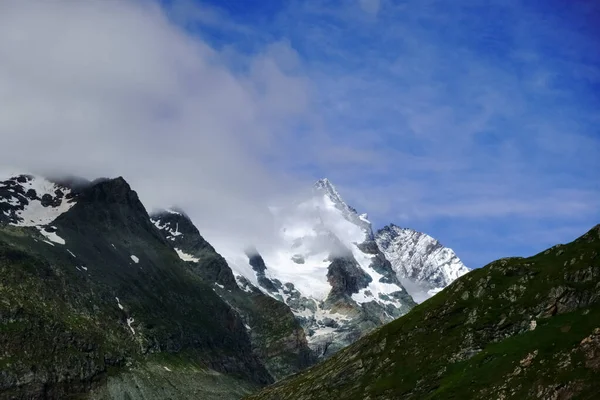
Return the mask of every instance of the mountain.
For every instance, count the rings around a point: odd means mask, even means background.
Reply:
[[[557,245],[530,258],[505,258],[463,275],[438,294],[413,309],[408,314],[377,330],[312,368],[269,387],[247,399],[308,400],[340,398],[355,399],[593,399],[600,393],[600,270],[600,224],[582,236],[567,245]]]
[[[204,239],[187,215],[182,210],[162,210],[151,214],[151,221],[173,247],[186,266],[203,281],[211,285],[216,294],[240,315],[249,334],[254,353],[266,367],[275,380],[297,372],[313,364],[315,360],[308,346],[304,331],[288,306],[270,296],[264,294],[256,287],[242,277],[235,278],[225,259]]]
[[[400,280],[414,299],[418,302],[423,301],[440,291],[461,276],[470,271],[461,261],[452,250],[443,246],[436,240],[429,235],[406,228],[401,228],[393,224],[391,224],[377,231],[375,239],[380,249],[391,263]]]
[[[327,358],[379,327],[403,315],[417,304],[402,283],[404,277],[386,255],[405,244],[397,241],[383,248],[367,217],[346,204],[332,183],[326,179],[316,182],[310,194],[296,202],[271,209],[275,233],[269,241],[258,240],[255,246],[225,249],[224,257],[206,240],[183,210],[169,209],[148,213],[137,195],[123,178],[88,181],[74,177],[50,179],[32,175],[14,174],[0,181],[0,348],[0,399],[87,398],[96,400],[177,398],[238,399],[271,383],[307,369],[321,359]],[[435,256],[423,266],[436,271]]]
[[[69,210],[74,204],[74,194],[69,187],[40,178],[29,175],[17,175],[0,183],[0,223],[18,226],[42,226],[50,223],[63,213]]]
[[[172,245],[154,225],[137,195],[122,178],[101,180],[86,183],[69,181],[57,183],[39,177],[22,175],[0,181],[0,315],[0,399],[58,399],[84,396],[100,400],[131,398],[155,399],[178,398],[235,399],[273,381],[273,377],[258,356],[244,321],[237,312],[180,257]]]
[[[327,357],[374,329],[408,312],[415,304],[375,241],[370,222],[365,214],[359,215],[356,210],[346,204],[330,181],[323,179],[316,183],[311,194],[301,201],[278,208],[272,208],[274,223],[277,229],[274,241],[260,248],[232,249],[222,251],[237,280],[245,282],[287,305],[305,330],[308,345],[317,357]]]

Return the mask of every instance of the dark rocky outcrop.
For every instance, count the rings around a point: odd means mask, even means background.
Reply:
[[[327,278],[332,288],[326,300],[326,304],[333,304],[341,300],[348,300],[353,293],[358,293],[360,289],[366,288],[372,279],[366,272],[359,267],[357,262],[351,257],[335,257],[328,268]]]
[[[263,258],[256,249],[252,248],[246,250],[246,254],[248,257],[248,261],[250,265],[256,273],[258,284],[262,287],[268,291],[272,293],[278,293],[281,288],[282,290],[282,284],[279,280],[275,279],[271,279],[266,276],[265,272],[267,268]]]

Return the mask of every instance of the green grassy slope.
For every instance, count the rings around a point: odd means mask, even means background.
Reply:
[[[405,316],[385,326],[347,348],[325,362],[268,388],[249,398],[273,400],[296,399],[481,399],[594,399],[600,396],[600,269],[600,224],[572,243],[556,246],[530,258],[501,259],[460,278],[438,295],[418,306]]]

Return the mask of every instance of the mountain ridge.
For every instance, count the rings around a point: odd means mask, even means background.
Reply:
[[[424,233],[407,228],[402,228],[392,223],[378,230],[375,236],[375,240],[387,258],[391,263],[400,280],[407,286],[410,293],[421,301],[427,299],[447,286],[459,277],[469,272],[469,270],[456,255],[452,249],[443,246],[439,241]]]
[[[236,398],[252,389],[274,380],[252,351],[252,345],[242,320],[212,289],[189,271],[153,224],[135,192],[122,178],[97,182],[79,192],[72,206],[49,223],[41,226],[15,226],[5,220],[0,226],[0,269],[3,279],[0,291],[3,300],[0,304],[1,348],[0,398],[63,398],[68,395],[83,394],[104,387],[127,370],[135,374],[158,363],[172,370],[177,368],[173,361],[163,362],[164,358],[182,360],[183,364],[201,366],[191,376],[200,379],[208,372],[240,383],[238,395],[223,393],[216,398]],[[198,393],[210,394],[215,388],[208,385]],[[105,394],[100,399],[112,399],[110,392]],[[131,393],[142,389],[129,385]]]
[[[5,371],[0,377],[0,398],[45,396],[53,399],[77,393],[96,400],[114,400],[114,393],[126,393],[133,398],[155,399],[173,397],[190,398],[200,393],[208,399],[235,399],[247,394],[262,386],[308,368],[322,358],[327,358],[366,334],[405,313],[415,305],[383,252],[379,248],[367,217],[346,204],[330,181],[317,181],[311,197],[279,212],[283,247],[277,259],[265,249],[240,249],[242,268],[221,255],[201,234],[185,211],[175,207],[148,213],[139,197],[123,177],[85,180],[74,177],[48,179],[33,175],[17,175],[0,182],[0,269],[6,284],[0,287],[5,307],[0,306],[0,326],[7,333],[0,340],[6,351],[0,362]],[[42,362],[44,348],[54,348],[52,358]],[[183,387],[163,385],[175,378]],[[287,273],[307,270],[283,280]],[[312,293],[314,283],[325,291]],[[27,348],[28,356],[21,356],[20,348]]]
[[[327,357],[372,329],[405,313],[415,304],[395,275],[390,264],[375,243],[371,225],[365,214],[359,215],[355,209],[347,205],[333,184],[326,178],[315,182],[311,195],[286,207],[279,207],[274,215],[278,227],[279,243],[272,249],[253,249],[252,255],[239,251],[237,256],[225,256],[235,275],[243,277],[265,293],[288,305],[305,330],[310,347],[321,357]]]
[[[600,366],[600,224],[569,244],[557,245],[528,258],[504,258],[472,271],[456,280],[441,292],[413,309],[406,315],[376,330],[318,365],[267,388],[247,399],[276,400],[315,400],[335,398],[356,399],[487,399],[493,397],[505,399],[559,399],[592,398],[600,392],[600,383],[597,379]]]

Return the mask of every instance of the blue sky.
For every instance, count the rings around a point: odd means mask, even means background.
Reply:
[[[179,205],[187,211],[209,241],[244,245],[273,233],[265,222],[266,205],[286,194],[295,198],[297,191],[324,176],[333,181],[349,204],[369,215],[376,228],[393,223],[427,232],[455,250],[469,267],[478,267],[500,257],[533,254],[549,246],[574,239],[600,221],[600,9],[595,1],[522,0],[458,1],[427,0],[261,1],[249,0],[132,0],[103,2],[0,2],[0,160],[10,167],[53,174],[74,173],[90,178],[122,175],[133,185],[148,208]]]
[[[265,155],[265,159],[275,167],[309,178],[329,177],[353,206],[368,213],[377,228],[391,222],[429,233],[454,249],[469,267],[478,267],[498,257],[532,254],[556,243],[570,241],[600,221],[600,27],[593,22],[600,20],[600,9],[589,1],[505,1],[475,2],[359,0],[345,1],[313,1],[230,1],[166,3],[170,16],[220,51],[232,50],[231,68],[246,69],[244,55],[250,56],[267,48],[275,49],[280,67],[304,79],[310,87],[311,116],[297,121],[282,144],[291,151]]]

